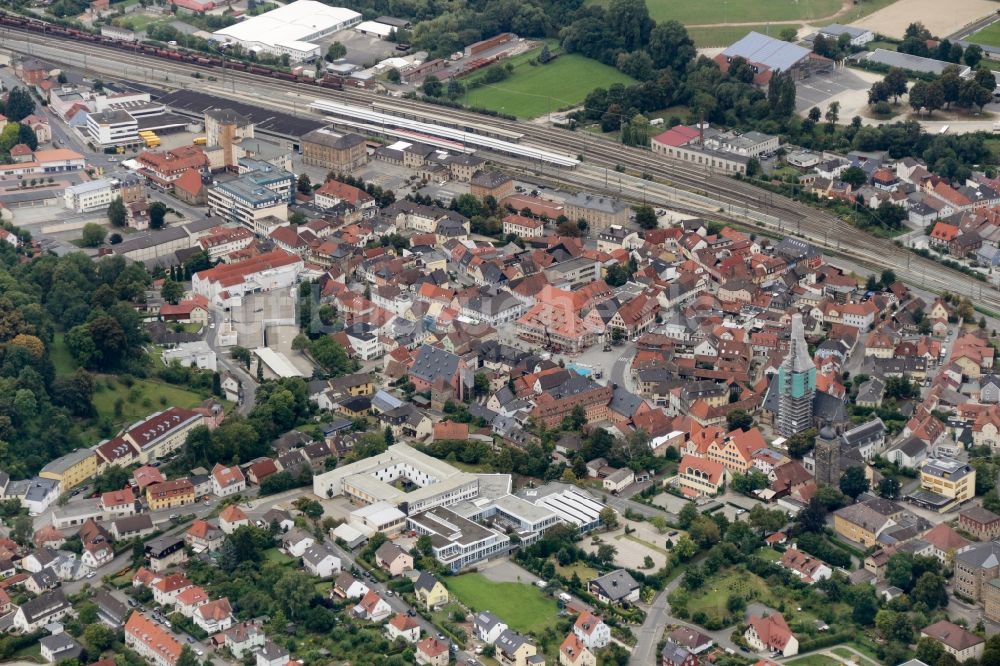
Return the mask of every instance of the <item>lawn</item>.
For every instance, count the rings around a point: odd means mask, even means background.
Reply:
[[[473,611],[489,610],[508,624],[511,629],[522,632],[540,633],[550,626],[554,627],[559,618],[557,605],[554,599],[547,596],[538,588],[526,583],[496,583],[477,573],[472,573],[445,579],[448,590]]]
[[[838,660],[828,656],[820,654],[814,654],[787,662],[786,661],[787,666],[840,666],[840,662]]]
[[[701,595],[692,595],[688,604],[688,610],[692,615],[698,611],[702,611],[711,616],[724,618],[728,615],[727,606],[727,600],[731,594],[739,594],[745,599],[751,599],[772,607],[776,605],[770,588],[761,578],[748,572],[733,570],[720,577],[712,577],[707,580],[701,589],[705,593]]]
[[[851,650],[844,647],[836,647],[831,650],[831,652],[852,662],[859,663],[863,666],[876,666],[875,662],[859,657],[856,653]]]
[[[201,403],[207,397],[184,388],[149,379],[135,379],[131,389],[113,376],[100,376],[96,382],[96,388],[93,399],[94,405],[100,417],[110,417],[116,425],[130,424],[146,417],[151,413],[171,407],[192,408]],[[122,402],[120,415],[116,415],[115,404],[120,398]],[[109,381],[114,387],[108,387]]]
[[[989,25],[966,38],[968,42],[976,43],[989,46],[1000,47],[1000,20]]]
[[[580,104],[591,90],[598,87],[607,87],[616,83],[628,84],[635,83],[633,79],[611,67],[577,54],[563,54],[546,65],[531,65],[530,61],[533,56],[524,58],[514,64],[514,71],[509,78],[496,84],[487,85],[468,91],[461,100],[468,106],[490,109],[524,118],[532,118]]]
[[[597,570],[581,562],[575,562],[567,566],[555,564],[557,574],[571,578],[575,572],[580,580],[585,582],[598,576]]]
[[[287,565],[295,562],[295,558],[289,556],[283,553],[277,548],[271,548],[263,552],[264,558],[268,561],[274,562],[283,565]]]
[[[57,376],[63,376],[71,374],[75,371],[76,365],[64,341],[64,334],[57,332],[54,336],[49,355],[54,367]]]
[[[756,554],[763,559],[770,562],[775,562],[781,559],[781,554],[772,548],[764,547],[759,550]]]

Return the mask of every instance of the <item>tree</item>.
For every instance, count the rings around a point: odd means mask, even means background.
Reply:
[[[328,62],[332,62],[344,57],[347,53],[347,48],[341,43],[335,40],[328,48],[325,58]]]
[[[393,67],[387,71],[386,76],[387,80],[393,83],[400,83],[401,79],[401,73],[397,68]]]
[[[200,666],[198,659],[191,647],[188,645],[184,645],[176,662],[176,666]]]
[[[83,226],[81,242],[84,247],[96,247],[100,245],[104,242],[107,233],[105,227],[96,223],[88,223]]]
[[[926,106],[929,90],[929,84],[924,81],[917,81],[911,88],[909,92],[909,105],[918,113]]]
[[[865,476],[864,468],[857,466],[851,466],[846,469],[839,481],[839,486],[842,492],[853,500],[860,494],[869,490],[870,484],[868,480]]]
[[[618,515],[612,507],[608,506],[602,509],[599,515],[601,523],[608,529],[611,530],[616,529],[619,525]]]
[[[636,223],[643,229],[655,229],[658,225],[658,220],[655,211],[652,206],[646,204],[635,207]]]
[[[616,554],[617,554],[617,550],[612,544],[602,543],[598,548],[596,555],[598,560],[603,563],[609,563],[613,561]]]
[[[753,426],[754,422],[752,414],[742,409],[737,409],[729,412],[726,417],[727,429],[730,432],[737,429],[747,432]]]
[[[966,65],[973,69],[976,69],[983,58],[983,49],[977,44],[970,44],[965,50],[963,58]]]
[[[798,37],[798,32],[796,28],[791,26],[786,26],[781,29],[779,33],[779,38],[783,41],[789,42],[793,42],[797,41]]]
[[[297,183],[297,192],[304,194],[310,194],[312,191],[311,179],[307,173],[304,172],[298,176]]]
[[[788,522],[788,517],[783,511],[768,509],[760,504],[755,504],[749,514],[749,522],[752,527],[762,533],[773,533],[782,530]]]
[[[884,199],[876,209],[873,217],[876,222],[887,229],[898,229],[907,218],[907,214],[906,209],[899,205],[893,203],[888,199]]]
[[[888,499],[896,499],[900,496],[901,487],[899,481],[893,477],[885,477],[879,482],[878,493],[881,497]]]
[[[681,528],[686,530],[690,527],[694,520],[698,518],[700,514],[696,505],[692,502],[687,502],[682,508],[678,515],[678,523]]]
[[[474,376],[474,383],[473,390],[474,396],[479,397],[484,396],[490,392],[490,382],[488,376],[484,373],[476,373]]]
[[[897,277],[895,273],[892,269],[883,269],[880,275],[880,282],[883,288],[883,289],[887,289],[893,284],[897,281]]]
[[[9,94],[4,109],[4,114],[8,120],[17,123],[33,113],[35,109],[35,102],[27,88],[18,86],[12,89]]]
[[[538,58],[538,62],[543,65],[549,63],[552,59],[548,44],[544,44],[539,54]]]
[[[423,94],[429,97],[440,97],[443,91],[443,86],[440,80],[435,75],[428,75],[425,79],[421,87]]]
[[[99,622],[88,624],[83,633],[83,641],[95,655],[109,649],[114,645],[116,638],[115,632],[108,626]]]
[[[854,166],[850,166],[841,174],[840,178],[842,181],[851,185],[853,189],[857,189],[867,182],[867,174],[860,167]]]
[[[462,96],[466,90],[465,86],[456,78],[450,78],[447,85],[447,96],[453,100]]]
[[[887,101],[891,95],[885,81],[877,81],[873,83],[868,92],[868,104],[873,106],[881,102]]]
[[[109,465],[101,474],[96,477],[95,484],[95,490],[102,493],[121,490],[128,484],[130,476],[128,472],[118,465]]]
[[[167,206],[163,203],[159,201],[154,201],[149,207],[149,224],[151,229],[162,229],[165,224],[165,218],[167,210]]]
[[[886,92],[893,97],[894,102],[898,102],[898,98],[906,93],[907,87],[907,76],[905,71],[900,68],[892,67],[886,75],[883,80]]]
[[[917,642],[915,658],[925,663],[933,665],[937,663],[944,654],[944,649],[942,643],[935,639],[928,636],[923,636]]]
[[[912,589],[911,596],[914,602],[923,603],[930,609],[947,606],[948,602],[948,594],[944,577],[938,574],[928,571],[921,575]]]
[[[395,442],[395,437],[393,431],[391,427],[387,425],[383,431],[383,436],[384,444],[386,448],[393,446]]]
[[[25,515],[19,515],[14,520],[10,535],[13,540],[22,546],[26,546],[30,544],[33,533],[33,524],[31,519]]]
[[[651,32],[655,24],[650,17],[647,5],[644,0],[612,0],[606,14],[610,29],[619,37],[624,50],[630,52],[643,48],[649,43]]]
[[[731,486],[734,491],[745,494],[749,494],[756,490],[760,490],[769,486],[767,475],[755,468],[744,474],[735,474],[732,479]]]
[[[163,285],[161,288],[161,297],[170,304],[176,304],[180,301],[184,294],[184,289],[181,284],[169,279],[164,281]]]
[[[859,594],[855,595],[853,601],[852,618],[854,622],[863,627],[870,626],[874,623],[875,618],[878,611],[878,602],[874,594],[874,590],[869,589],[865,589]]]
[[[327,334],[310,343],[310,353],[313,358],[327,374],[334,376],[340,376],[353,371],[355,367],[354,363],[348,356],[343,347]]]
[[[671,20],[656,24],[650,32],[647,50],[657,68],[662,69],[669,69],[677,73],[684,72],[689,64],[696,56],[696,51],[693,41],[690,37],[685,26],[677,20]]]
[[[819,533],[825,528],[826,522],[826,509],[818,499],[814,496],[810,500],[806,508],[797,515],[796,522],[799,529],[805,532]]]
[[[415,546],[416,550],[424,557],[430,557],[433,553],[433,543],[431,537],[428,535],[421,535],[416,539]]]
[[[127,213],[121,196],[117,196],[110,204],[108,210],[108,217],[110,224],[114,227],[121,228],[126,226],[127,222]]]

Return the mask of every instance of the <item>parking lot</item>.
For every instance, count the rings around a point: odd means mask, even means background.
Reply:
[[[861,104],[867,104],[867,92],[873,81],[880,80],[881,76],[866,72],[841,68],[827,74],[815,74],[806,79],[796,80],[796,111],[803,112],[815,106],[825,112],[827,105],[834,100],[841,101],[841,121],[848,120],[859,112],[855,111],[848,112],[848,109],[856,109],[859,96]]]
[[[382,60],[399,54],[395,43],[386,41],[374,36],[365,35],[353,29],[348,29],[336,33],[329,38],[320,41],[324,55],[329,45],[335,42],[339,42],[348,49],[344,61],[365,68],[370,67]],[[323,66],[325,62],[317,65]]]

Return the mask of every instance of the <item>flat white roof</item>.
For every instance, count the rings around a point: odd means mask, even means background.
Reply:
[[[341,7],[333,7],[314,0],[297,0],[297,1],[214,32],[214,36],[223,40],[234,40],[247,43],[254,42],[271,45],[278,43],[307,42],[315,35],[328,32],[337,27],[362,18],[360,13]]]
[[[364,21],[355,26],[355,30],[362,32],[379,35],[381,37],[387,37],[393,33],[396,29],[395,27],[373,21]]]
[[[265,347],[260,347],[252,350],[269,369],[280,377],[302,377],[304,376],[290,361],[285,355],[272,349]]]
[[[401,520],[405,518],[405,514],[393,506],[385,502],[380,501],[373,504],[364,506],[351,512],[349,516],[362,520],[366,520],[377,525],[386,525]]]

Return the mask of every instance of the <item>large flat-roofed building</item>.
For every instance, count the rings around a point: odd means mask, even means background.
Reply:
[[[278,249],[244,261],[220,265],[195,274],[192,279],[192,292],[205,296],[210,302],[225,305],[249,292],[267,291],[289,287],[296,284],[304,265],[301,258]]]
[[[946,67],[952,66],[954,63],[878,48],[866,55],[865,59],[869,62],[886,65],[918,73],[940,75]],[[965,65],[958,64],[960,78],[967,78],[971,72],[971,68]]]
[[[314,42],[327,36],[360,23],[363,17],[360,13],[341,7],[333,7],[314,0],[297,0],[297,1],[243,21],[213,33],[212,39],[219,42],[240,44],[245,50],[265,53],[276,56],[288,55],[290,61],[297,62],[320,57],[320,45]]]
[[[652,138],[651,146],[654,153],[700,165],[713,171],[745,174],[751,156],[723,149],[721,143],[712,143],[695,127],[677,126]],[[760,142],[753,142],[752,150],[758,150]],[[767,141],[764,145],[770,145]]]
[[[727,71],[732,60],[737,57],[745,59],[753,69],[755,75],[753,81],[756,85],[767,85],[774,74],[778,72],[790,72],[794,78],[799,78],[814,67],[829,67],[832,63],[827,59],[817,55],[808,49],[798,45],[752,31],[713,58],[723,72]]]
[[[140,143],[138,132],[138,121],[126,111],[118,109],[89,114],[87,118],[87,132],[93,142],[101,147],[136,145]]]
[[[365,140],[362,136],[350,133],[344,134],[336,132],[328,128],[322,128],[310,132],[301,137],[301,146],[304,164],[318,166],[339,173],[348,173],[363,166],[367,161],[367,149]]]
[[[259,236],[266,236],[273,230],[272,217],[285,222],[288,216],[288,205],[295,180],[294,175],[281,169],[272,168],[267,170],[256,169],[244,172],[238,179],[218,184],[208,189],[208,204],[210,211],[247,228]],[[241,168],[246,164],[247,160],[241,160]]]
[[[327,499],[344,494],[354,502],[365,505],[381,501],[396,507],[408,514],[441,506],[446,506],[477,497],[479,490],[479,480],[475,475],[461,471],[444,462],[428,456],[405,444],[392,445],[386,452],[319,475],[313,478],[314,494]],[[402,483],[409,491],[397,487],[397,482]]]
[[[481,561],[505,554],[510,548],[510,538],[503,533],[480,525],[446,508],[436,507],[408,517],[408,526],[419,534],[431,536],[433,556],[441,563],[454,572],[460,571]]]

